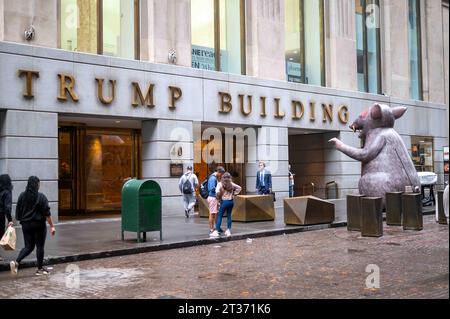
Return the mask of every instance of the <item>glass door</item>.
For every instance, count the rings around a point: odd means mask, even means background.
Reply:
[[[58,146],[59,154],[59,180],[58,184],[59,190],[59,211],[60,215],[73,215],[76,209],[76,198],[77,194],[76,183],[76,169],[75,165],[76,161],[74,157],[76,152],[75,150],[76,144],[76,128],[72,127],[64,127],[59,129],[59,137],[58,135],[59,142]]]
[[[78,126],[59,126],[59,212],[60,216],[85,217],[93,217],[108,214],[118,214],[121,210],[121,193],[123,185],[129,178],[140,178],[141,157],[140,130],[93,128],[80,125]]]
[[[129,179],[138,177],[139,173],[135,164],[135,136],[132,131],[94,130],[88,129],[86,133],[85,146],[86,161],[85,168],[86,190],[86,210],[89,212],[120,212],[121,206],[121,193],[124,183]]]

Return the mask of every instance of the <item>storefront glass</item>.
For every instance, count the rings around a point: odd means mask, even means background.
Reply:
[[[240,0],[220,0],[220,46],[221,58],[220,62],[222,71],[237,74],[241,74],[241,26],[239,22],[241,13],[240,8]]]
[[[136,57],[136,41],[138,41],[136,34],[137,9],[139,5],[139,1],[123,0],[61,0],[60,13],[60,47],[64,50],[102,54],[132,59]]]
[[[98,49],[97,47],[98,23],[97,9],[98,5],[97,0],[61,0],[60,15],[60,47],[65,50],[92,53],[97,53]]]
[[[86,209],[89,211],[118,211],[121,207],[121,190],[126,180],[133,177],[132,168],[133,140],[131,134],[125,134],[97,132],[89,132],[86,136],[86,141],[85,145],[86,149],[86,163],[85,167],[86,187]]]
[[[215,28],[214,23],[214,1],[196,0],[191,0],[191,22],[192,44],[192,67],[201,69],[212,70],[216,70],[215,61],[215,37],[214,32]]]
[[[134,48],[135,50],[134,41],[135,38],[134,5],[133,1],[127,0],[116,0],[110,1],[103,1],[103,54],[105,55],[116,56],[126,58],[133,59],[135,55]]]
[[[380,31],[379,0],[355,0],[356,14],[356,28],[357,50],[357,73],[358,89],[363,92],[367,92],[377,94],[381,93],[380,55]]]
[[[302,82],[303,60],[303,54],[301,41],[300,18],[300,0],[285,0],[285,29],[286,59],[286,72],[288,81],[300,83]]]
[[[245,74],[245,67],[243,63],[245,54],[243,42],[245,26],[244,27],[243,16],[245,11],[243,0],[191,0],[192,60],[192,67],[201,69],[214,70],[238,74]]]
[[[121,191],[124,184],[129,178],[140,177],[140,133],[134,130],[98,129],[79,127],[64,127],[59,128],[59,202],[61,215],[70,216],[90,215],[100,213],[119,213],[121,208]]]
[[[420,16],[420,4],[419,0],[408,0],[409,4],[408,29],[409,50],[410,72],[410,99],[422,100],[423,96],[422,95],[421,67],[421,55]]]
[[[434,172],[434,162],[433,157],[434,151],[433,142],[433,138],[429,137],[416,137],[411,137],[412,148],[411,146],[412,154],[412,159],[417,171],[424,172]]]
[[[285,0],[285,44],[286,72],[288,81],[317,85],[325,85],[324,70],[324,44],[323,21],[323,0]]]
[[[230,173],[233,179],[233,182],[241,186],[242,190],[241,194],[246,194],[246,184],[245,163],[248,156],[248,143],[244,141],[244,149],[239,149],[237,146],[236,140],[233,140],[232,147],[232,152],[230,152],[230,158],[227,158],[226,152],[226,148],[230,146],[226,142],[225,133],[220,141],[213,138],[210,140],[199,140],[194,142],[194,151],[197,158],[201,158],[201,161],[194,163],[194,172],[197,176],[200,183],[210,176],[218,166],[223,166],[226,171]]]

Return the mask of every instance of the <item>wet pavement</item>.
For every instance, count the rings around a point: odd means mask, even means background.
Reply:
[[[200,218],[197,214],[186,220],[183,214],[179,216],[164,217],[162,222],[163,226],[163,240],[160,241],[159,232],[152,232],[147,234],[147,242],[137,243],[136,233],[125,233],[125,241],[121,241],[121,218],[112,219],[88,220],[83,221],[62,223],[56,226],[57,232],[56,236],[52,238],[48,231],[45,251],[46,263],[83,260],[100,257],[121,255],[175,247],[191,246],[209,242],[209,223],[207,218]],[[311,229],[323,229],[331,225],[306,226],[302,227],[284,225],[284,217],[281,207],[276,212],[275,221],[246,223],[238,222],[233,222],[233,237],[241,237],[262,235],[274,232],[295,231],[303,231]],[[0,271],[8,269],[8,262],[16,258],[19,249],[23,246],[23,237],[20,227],[16,227],[17,236],[16,251],[12,252],[0,250],[0,256],[4,257],[4,262],[0,262]],[[334,226],[343,225],[346,221],[346,216],[336,214]],[[23,262],[30,264],[35,262],[35,252]],[[226,226],[226,217],[222,223]]]
[[[449,298],[449,235],[448,226],[436,224],[433,216],[424,216],[424,231],[405,231],[400,227],[385,226],[383,238],[362,238],[358,232],[349,232],[343,227],[285,235],[227,242],[120,257],[92,260],[69,264],[55,265],[52,274],[47,277],[36,277],[33,269],[23,269],[16,278],[6,272],[0,273],[0,298],[220,298],[422,298]],[[366,271],[367,265],[376,265],[380,272],[379,288],[367,288],[366,279],[370,274]]]

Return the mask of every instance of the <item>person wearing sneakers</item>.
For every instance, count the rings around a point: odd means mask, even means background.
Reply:
[[[220,209],[218,215],[216,227],[215,231],[211,235],[211,237],[215,238],[219,237],[221,229],[221,223],[223,216],[226,211],[227,215],[227,229],[225,233],[226,238],[231,236],[232,219],[232,212],[234,204],[234,198],[241,192],[242,188],[238,185],[232,182],[231,174],[227,172],[222,176],[221,181],[216,188],[216,193],[217,197],[220,202]]]
[[[215,224],[217,219],[218,207],[218,201],[216,197],[216,188],[220,179],[225,172],[225,170],[222,166],[218,166],[215,173],[212,174],[208,179],[208,190],[209,194],[207,200],[209,208],[209,219],[210,233],[210,237],[213,233],[215,228]]]
[[[25,246],[20,252],[17,259],[10,263],[11,273],[17,274],[19,265],[22,260],[32,253],[36,246],[37,269],[36,275],[49,275],[48,270],[43,267],[44,253],[44,249],[47,231],[46,220],[51,228],[51,235],[54,236],[56,231],[51,217],[49,204],[45,195],[39,192],[40,182],[39,178],[35,176],[29,177],[27,186],[25,192],[21,193],[18,200],[16,210],[16,218],[22,226],[22,230],[24,239]]]
[[[183,196],[183,200],[186,218],[190,218],[189,217],[196,203],[195,190],[199,185],[197,176],[193,173],[193,169],[191,165],[188,165],[186,173],[182,175],[179,181],[179,189]]]
[[[13,226],[11,211],[12,205],[12,191],[13,187],[10,176],[8,174],[0,175],[0,240],[3,236],[5,231],[5,220],[9,221],[7,227]],[[0,255],[0,261],[3,261],[3,259]]]

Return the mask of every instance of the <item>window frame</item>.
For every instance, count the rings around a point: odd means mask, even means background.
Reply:
[[[411,136],[411,152],[410,156],[414,166],[417,172],[423,172],[428,170],[423,170],[424,167],[431,167],[431,172],[435,172],[435,144],[434,137],[430,136],[424,136],[415,135]],[[428,165],[421,165],[416,163],[413,159],[413,151],[412,147],[415,145],[421,146],[419,145],[423,144],[427,144],[425,143],[431,143],[431,156],[432,164],[427,166]],[[422,170],[420,171],[416,168],[420,166],[421,166]]]
[[[134,59],[136,60],[140,60],[140,24],[141,20],[140,13],[140,0],[133,0],[134,4]],[[97,55],[103,55],[103,0],[97,0]],[[61,42],[61,12],[62,4],[61,6],[61,0],[58,3],[58,22],[59,20],[58,29],[58,43],[60,49],[62,47]],[[78,51],[76,51],[82,53],[84,52]]]
[[[364,92],[369,93],[374,93],[369,91],[369,81],[368,42],[367,27],[366,23],[367,17],[367,0],[361,0],[363,8],[362,17],[363,49],[363,62],[364,84]],[[381,56],[381,24],[380,27],[376,29],[376,34],[377,66],[377,90],[376,94],[382,94],[383,91],[382,86],[382,79]],[[374,0],[376,6],[380,7],[380,0]]]
[[[226,72],[221,69],[221,57],[220,53],[221,49],[220,34],[221,30],[220,21],[220,0],[209,0],[214,2],[214,51],[215,67],[215,71],[222,72]],[[240,0],[240,44],[241,50],[240,54],[241,62],[241,75],[246,75],[246,13],[246,9],[245,0]],[[192,45],[192,37],[191,39],[191,47]]]
[[[305,52],[306,40],[305,34],[304,3],[305,0],[299,0],[300,23],[299,30],[299,36],[300,44],[299,55],[302,68],[302,73],[300,77],[300,84],[310,84],[306,82],[306,56]],[[319,11],[320,19],[319,23],[320,27],[320,61],[321,65],[320,69],[321,77],[321,86],[324,87],[326,86],[326,77],[325,54],[325,20],[324,16],[325,12],[325,7],[324,0],[319,0]],[[285,52],[285,66],[287,63],[286,54]],[[288,76],[286,73],[286,80],[289,81]]]
[[[417,25],[417,46],[418,79],[418,86],[419,94],[418,99],[423,102],[424,99],[423,84],[423,73],[422,50],[422,32],[421,9],[421,0],[415,0],[417,17],[416,21]],[[411,49],[408,44],[408,57],[409,63],[411,60],[410,53]],[[411,70],[409,70],[410,76],[410,86],[412,82],[411,74]],[[412,88],[410,87],[410,98],[413,99],[411,92]],[[409,7],[410,3],[408,0],[408,13],[410,8]],[[408,25],[408,32],[410,31]],[[409,14],[408,19],[409,21]],[[410,63],[409,64],[410,67]]]

